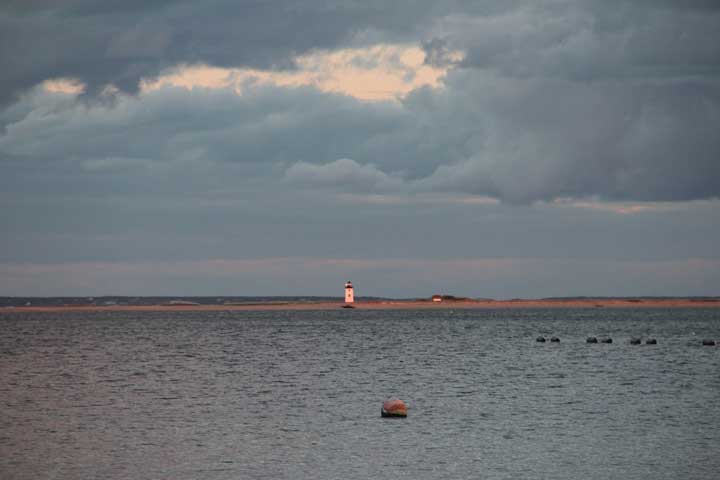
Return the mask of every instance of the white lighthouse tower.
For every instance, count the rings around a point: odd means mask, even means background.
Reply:
[[[345,302],[346,304],[350,304],[354,303],[354,291],[352,283],[349,280],[345,285]]]

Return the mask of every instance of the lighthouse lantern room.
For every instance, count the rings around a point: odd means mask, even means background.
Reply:
[[[352,283],[349,280],[345,285],[345,303],[348,304],[354,303],[354,291]]]

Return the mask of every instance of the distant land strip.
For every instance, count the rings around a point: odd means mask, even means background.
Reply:
[[[698,297],[676,298],[655,297],[643,298],[606,298],[574,297],[572,298],[518,299],[503,300],[462,298],[438,301],[422,299],[408,300],[377,299],[356,301],[352,306],[359,310],[406,309],[484,309],[521,308],[720,308],[720,297]],[[282,299],[258,301],[232,301],[220,303],[201,303],[188,300],[174,300],[161,302],[154,304],[124,304],[112,302],[94,303],[86,303],[74,302],[45,304],[38,298],[35,302],[27,301],[14,305],[7,305],[8,297],[4,297],[4,306],[0,307],[0,312],[55,312],[104,311],[242,311],[293,310],[329,310],[342,308],[346,304],[340,300],[286,300]]]

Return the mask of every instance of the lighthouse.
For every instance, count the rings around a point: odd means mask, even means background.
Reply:
[[[350,304],[354,303],[354,292],[352,283],[348,280],[345,285],[345,302],[346,304]]]

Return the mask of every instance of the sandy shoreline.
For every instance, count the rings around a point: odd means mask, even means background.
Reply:
[[[364,310],[420,309],[495,309],[518,308],[720,308],[720,301],[681,299],[597,299],[541,300],[523,299],[521,300],[474,300],[437,302],[404,300],[386,301],[362,301],[354,303],[355,309]],[[139,312],[190,311],[272,311],[295,310],[332,310],[341,308],[344,304],[339,302],[278,302],[220,305],[114,305],[100,306],[96,305],[40,306],[24,306],[0,308],[0,312],[75,312],[88,311],[93,312],[116,311]]]

